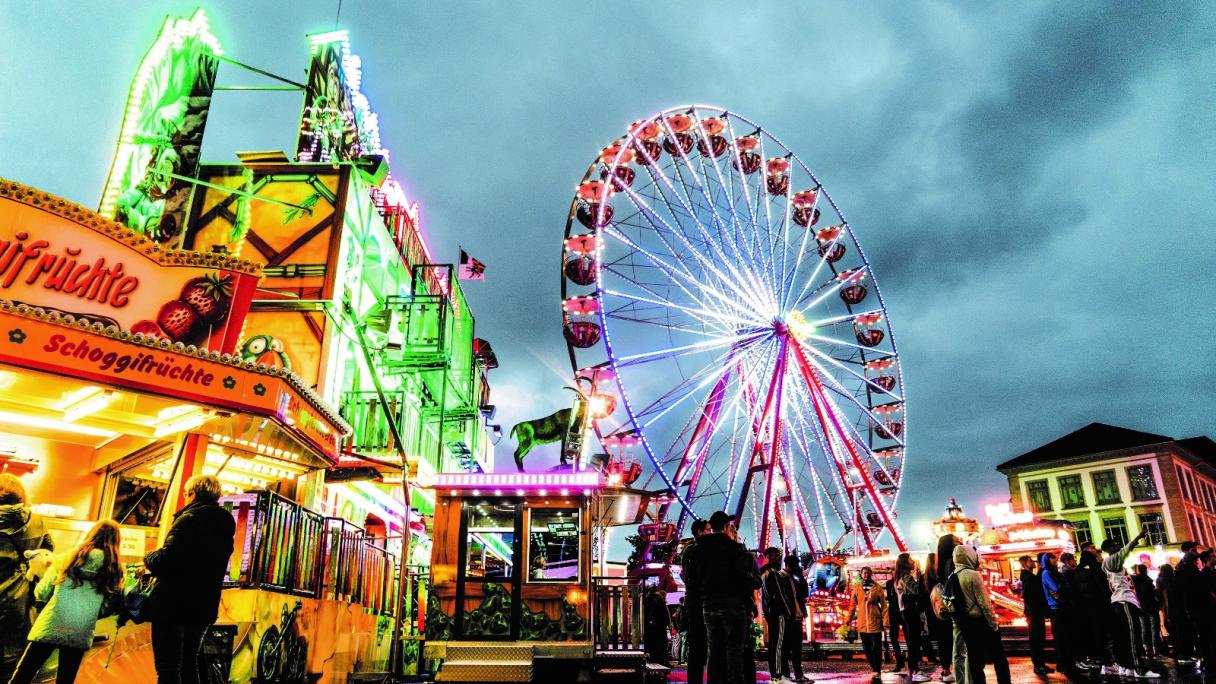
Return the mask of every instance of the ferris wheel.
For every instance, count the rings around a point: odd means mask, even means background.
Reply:
[[[768,131],[739,115],[717,107],[694,105],[665,110],[629,126],[625,135],[601,150],[577,186],[566,223],[561,281],[564,334],[575,376],[593,391],[592,416],[600,444],[614,462],[640,463],[649,474],[646,488],[663,492],[653,514],[681,534],[687,522],[720,509],[736,514],[741,538],[754,549],[776,544],[789,550],[873,552],[887,533],[898,550],[905,547],[893,514],[904,466],[906,428],[903,378],[886,308],[870,264],[844,215],[808,167]]]

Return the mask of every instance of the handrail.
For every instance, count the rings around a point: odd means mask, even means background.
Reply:
[[[641,584],[624,577],[608,577],[594,576],[592,580],[592,595],[591,620],[593,627],[593,641],[597,650],[605,651],[628,650],[640,650],[642,646],[643,609]]]

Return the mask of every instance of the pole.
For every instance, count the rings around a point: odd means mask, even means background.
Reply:
[[[373,381],[374,387],[384,412],[389,430],[401,458],[402,480],[402,488],[404,500],[402,553],[399,562],[398,593],[395,609],[393,637],[390,647],[391,672],[395,675],[401,675],[401,631],[409,588],[407,565],[411,538],[411,496],[410,475],[402,440],[379,375],[376,370],[362,324],[356,322],[355,328],[363,358]],[[348,313],[353,313],[348,305]]]

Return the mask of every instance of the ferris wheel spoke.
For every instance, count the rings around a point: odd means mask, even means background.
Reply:
[[[741,326],[756,327],[756,321],[727,315],[719,312],[706,309],[698,309],[682,306],[663,298],[649,298],[606,288],[602,290],[603,294],[614,297],[676,310],[684,313],[704,323],[709,319],[731,324],[735,326]]]
[[[760,300],[754,299],[749,292],[739,286],[744,280],[729,278],[718,269],[711,261],[700,255],[688,241],[687,237],[673,228],[635,193],[628,186],[624,186],[624,193],[636,204],[640,207],[644,207],[643,212],[649,219],[653,217],[671,234],[677,237],[684,245],[689,255],[694,258],[708,274],[713,274],[719,284],[730,286],[737,296],[750,303],[758,309],[762,308]],[[724,254],[715,246],[718,258],[730,268],[730,265]],[[689,273],[689,277],[695,282],[697,279]],[[655,228],[658,233],[658,224]]]
[[[885,357],[895,357],[896,355],[894,351],[885,350],[878,347],[869,347],[813,333],[805,335],[806,338],[814,339],[832,344],[853,348],[865,353],[872,353],[881,355]]]
[[[781,306],[784,311],[789,304],[789,300],[796,280],[807,252],[806,247],[810,237],[815,232],[812,221],[808,223],[803,232],[803,236],[798,250],[795,256],[795,263],[794,270],[783,283],[784,287],[781,296]],[[822,187],[817,181],[813,189],[816,193],[815,199],[811,206],[810,215],[815,216],[818,211],[819,200],[822,195]],[[816,274],[825,261],[824,255],[819,255],[818,264],[815,270]],[[812,283],[815,274],[812,273]]]
[[[713,368],[712,372],[705,373],[696,384],[690,387],[669,403],[663,404],[658,400],[638,413],[635,418],[649,418],[639,426],[643,429],[649,427],[662,418],[675,408],[683,403],[688,399],[702,391],[725,373],[729,372],[729,367],[720,367],[712,363],[702,368],[702,372]],[[702,374],[700,373],[684,381],[676,387],[689,385],[691,380]],[[660,399],[670,398],[667,394]],[[650,411],[658,411],[651,416]],[[724,353],[729,354],[730,350]]]
[[[829,281],[828,285],[836,284],[836,288],[829,289],[818,298],[805,306],[799,306],[803,298],[807,296],[807,292],[811,285],[816,282],[818,277],[824,266],[828,263],[827,256],[838,243],[848,227],[847,223],[842,225],[842,229],[837,236],[826,244],[823,253],[819,255],[818,262],[807,278],[797,297],[792,301],[796,302],[793,307],[804,312],[817,305],[828,293],[837,291],[842,283],[836,280]],[[861,273],[869,273],[869,267],[868,263],[857,270]],[[816,294],[824,288],[820,287],[815,290]],[[789,283],[792,291],[793,282]]]
[[[767,271],[771,271],[771,264],[764,263],[763,254],[759,247],[758,235],[760,231],[759,198],[764,196],[765,189],[761,180],[756,189],[756,203],[752,202],[752,194],[749,190],[749,182],[746,175],[742,172],[743,165],[738,145],[739,138],[735,133],[731,117],[724,117],[731,140],[730,149],[738,174],[730,174],[731,179],[738,178],[739,182],[738,190],[742,193],[743,204],[748,210],[747,218],[750,222],[750,229],[745,237],[756,259],[761,262],[761,268]],[[763,138],[758,130],[757,138]]]
[[[865,265],[855,270],[846,280],[836,276],[817,287],[814,292],[816,298],[804,304],[799,303],[794,306],[801,312],[807,312],[820,304],[833,293],[838,293],[843,286],[857,278],[869,272],[869,266]],[[799,300],[807,294],[805,286]],[[808,279],[808,285],[812,282]]]
[[[827,468],[837,497],[828,499],[830,505],[842,525],[850,525],[851,515],[844,513],[835,501],[848,501],[847,487],[842,478],[844,471],[826,439],[815,435],[816,430],[802,414],[798,414],[798,429],[794,433],[795,439],[802,450],[807,466],[818,485],[820,491],[827,491],[822,476],[814,462],[815,454],[822,455],[831,467]],[[807,436],[808,430],[812,433],[814,442],[821,448],[812,450],[809,445],[811,441]],[[824,524],[824,536],[828,535],[825,519]],[[822,501],[819,505],[822,514]]]
[[[771,280],[771,285],[776,292],[778,288],[776,279],[778,275],[774,246],[776,239],[772,234],[773,223],[771,208],[772,201],[766,186],[762,185],[757,191],[757,201],[762,203],[764,212],[762,224],[764,228],[761,244],[765,247],[768,257],[769,268],[768,273]],[[760,157],[763,162],[768,159],[765,149],[764,136],[759,136],[760,142]],[[758,179],[762,176],[767,176],[767,167],[763,173],[758,173]]]
[[[858,373],[831,356],[824,353],[813,346],[807,344],[806,350],[816,357],[850,374],[862,382],[872,390],[886,395],[897,401],[903,401],[902,396],[884,388],[863,375]],[[813,360],[811,361],[826,375],[830,376],[822,366]]]
[[[681,148],[677,147],[678,155],[675,159],[684,163],[673,163],[672,168],[685,192],[686,203],[682,200],[686,209],[689,205],[702,206],[712,218],[719,240],[733,248],[735,259],[741,262],[746,262],[752,267],[756,265],[745,259],[734,240],[727,240],[723,233],[724,223],[701,175],[697,173],[687,154]],[[700,193],[704,201],[704,205],[694,199],[688,189],[688,183],[684,181],[683,176],[686,172],[691,177],[692,183]],[[674,137],[675,133],[669,122],[665,119],[663,124],[670,136]],[[694,114],[694,118],[704,137],[704,131],[699,117]],[[750,273],[755,274],[755,268],[749,268]]]
[[[755,340],[768,333],[754,333],[746,335],[740,335],[719,339],[708,340],[701,342],[622,356],[618,358],[618,366],[625,367],[667,359],[676,356],[698,353],[727,346],[744,345]]]
[[[854,312],[817,320],[809,321],[809,324],[815,328],[820,328],[844,322],[848,322],[858,317],[873,314],[883,314],[883,309],[872,309],[862,312]]]
[[[740,300],[720,292],[694,276],[685,269],[676,279],[677,269],[651,253],[611,227],[604,227],[603,232],[617,240],[631,249],[643,255],[672,278],[672,282],[692,300],[704,309],[712,308],[690,291],[689,287],[697,288],[717,299],[724,308],[735,309],[739,308]]]

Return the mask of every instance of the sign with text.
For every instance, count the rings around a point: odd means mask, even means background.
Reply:
[[[134,332],[227,353],[235,352],[248,308],[259,279],[260,265],[222,255],[166,250],[130,230],[71,203],[20,184],[0,179],[0,298]]]

